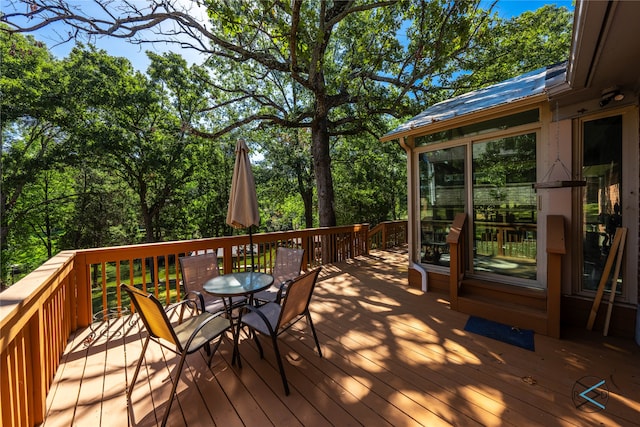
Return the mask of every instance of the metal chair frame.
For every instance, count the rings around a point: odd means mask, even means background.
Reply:
[[[226,309],[226,303],[223,299],[211,295],[205,292],[203,288],[205,281],[220,276],[217,255],[214,251],[209,253],[180,257],[179,260],[182,279],[182,285],[184,289],[186,298],[194,300],[199,300],[204,306],[206,311],[213,313],[217,313]]]
[[[272,274],[274,278],[274,282],[272,286],[266,290],[259,292],[254,295],[254,302],[258,305],[264,304],[270,302],[280,303],[282,296],[286,293],[288,285],[297,277],[301,274],[302,265],[304,257],[304,249],[299,249],[283,247],[277,247],[276,256]]]
[[[184,300],[170,306],[166,310],[154,296],[129,285],[121,283],[121,289],[129,295],[136,311],[142,320],[148,333],[143,345],[141,353],[133,376],[127,392],[127,399],[130,404],[132,392],[144,358],[149,342],[153,340],[163,347],[179,355],[180,359],[176,371],[175,379],[170,377],[173,383],[169,400],[162,421],[162,427],[166,425],[176,390],[187,355],[195,352],[204,347],[209,355],[209,367],[212,359],[222,340],[223,334],[233,326],[230,320],[220,316],[223,312],[212,314],[204,311],[204,304],[200,305],[201,312],[183,321],[174,327],[169,319],[168,313],[172,310],[193,302],[189,300]],[[209,348],[209,343],[218,337],[212,352]],[[167,346],[166,342],[172,344]]]
[[[291,282],[281,304],[270,302],[258,307],[249,304],[245,306],[248,313],[240,312],[238,328],[246,325],[253,333],[254,340],[259,350],[260,357],[264,359],[264,352],[255,331],[271,337],[286,396],[290,394],[288,383],[277,341],[279,336],[300,320],[305,317],[311,330],[320,357],[322,357],[321,349],[309,310],[309,305],[321,267],[303,274]],[[235,333],[235,339],[237,344],[239,333]],[[240,356],[237,361],[240,367]]]

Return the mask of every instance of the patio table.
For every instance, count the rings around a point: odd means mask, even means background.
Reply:
[[[250,303],[255,293],[266,289],[271,286],[274,280],[273,276],[265,273],[255,272],[234,272],[215,277],[205,282],[203,289],[210,294],[221,297],[223,300],[228,317],[233,323],[234,319],[232,312],[234,308],[232,299],[235,297],[248,297]],[[238,359],[238,364],[240,365],[239,355],[237,346],[240,329],[239,323],[234,330],[234,346],[232,360],[232,364],[235,364],[236,356]]]

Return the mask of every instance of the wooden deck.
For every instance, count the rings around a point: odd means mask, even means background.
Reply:
[[[640,421],[640,349],[633,341],[580,332],[569,339],[558,340],[535,335],[535,353],[463,331],[468,316],[450,310],[443,294],[423,293],[407,286],[407,261],[404,253],[376,252],[369,256],[324,268],[310,307],[325,357],[319,358],[303,321],[281,341],[291,393],[285,397],[271,346],[265,342],[265,360],[260,359],[254,344],[246,339],[239,344],[244,363],[241,370],[230,364],[232,344],[226,340],[208,370],[203,353],[192,354],[182,375],[169,420],[170,426],[329,426],[364,425],[368,426],[509,425],[572,426],[601,425],[638,425]],[[141,323],[128,320],[100,326],[94,339],[89,339],[89,328],[76,334],[68,345],[47,402],[46,426],[156,426],[161,419],[167,402],[176,356],[152,343],[133,392],[131,408],[127,407],[125,390],[140,352],[144,330]],[[575,382],[586,375],[606,380],[609,395],[605,410],[588,413],[576,408],[572,395]]]

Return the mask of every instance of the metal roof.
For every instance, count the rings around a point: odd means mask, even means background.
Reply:
[[[545,89],[564,83],[566,78],[566,62],[538,69],[488,87],[467,93],[435,104],[416,116],[385,135],[380,139],[385,140],[394,139],[395,135],[406,134],[415,129],[421,128],[437,122],[443,121],[477,112],[481,110],[507,104],[530,97],[545,93]]]

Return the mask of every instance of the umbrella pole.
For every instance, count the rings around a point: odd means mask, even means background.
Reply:
[[[251,271],[253,272],[255,264],[254,263],[254,254],[253,247],[252,230],[252,226],[250,226],[249,229],[250,246],[251,256]]]

